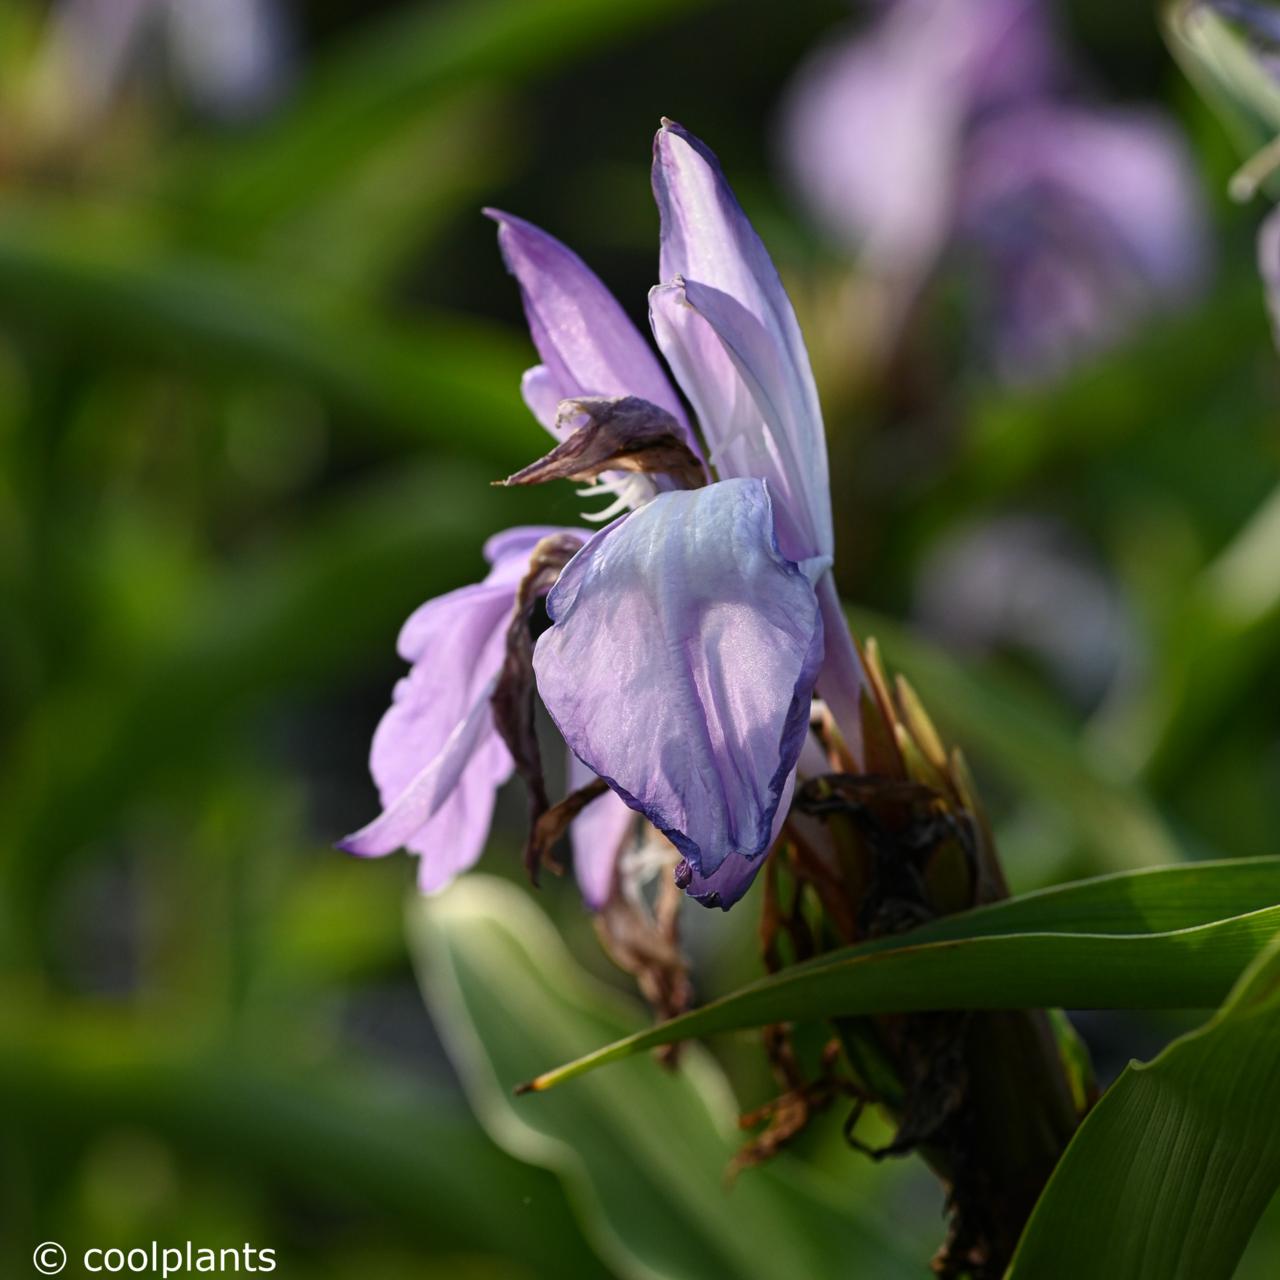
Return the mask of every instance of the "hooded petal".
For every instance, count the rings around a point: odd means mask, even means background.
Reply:
[[[715,872],[705,876],[694,869],[686,859],[676,866],[675,875],[677,885],[703,906],[728,910],[743,897],[764,865],[769,852],[768,848],[764,856],[748,858],[740,854],[730,854]],[[796,771],[792,770],[786,781],[779,806],[774,816],[769,845],[770,850],[777,838],[786,819],[796,782]]]
[[[554,625],[538,641],[533,661],[542,699],[573,752],[666,835],[700,875],[712,875],[733,852],[755,859],[766,849],[784,785],[796,761],[807,726],[813,682],[822,657],[822,626],[816,594],[807,576],[777,550],[768,491],[763,481],[728,480],[700,490],[666,493],[601,532],[572,559],[546,601]]]
[[[687,433],[688,425],[681,403],[650,346],[603,283],[577,255],[553,237],[520,218],[492,209],[484,211],[499,224],[499,245],[508,269],[518,282],[531,335],[543,363],[526,373],[523,389],[526,401],[544,426],[555,432],[555,404],[564,399],[595,396],[614,398],[636,396],[666,409]]]
[[[831,555],[833,548],[826,451],[820,407],[807,353],[794,312],[770,256],[731,191],[712,152],[680,126],[665,120],[655,139],[653,186],[661,217],[660,277],[683,292],[673,294],[660,288],[650,303],[656,339],[697,409],[702,430],[722,477],[754,476],[768,480],[802,539],[801,545],[783,547],[798,559]],[[744,365],[749,368],[753,386],[743,390]],[[686,302],[694,314],[681,316],[676,308]]]
[[[413,667],[395,686],[392,703],[375,732],[369,764],[384,807],[380,817],[340,843],[345,850],[364,856],[384,855],[404,846],[422,855],[419,882],[426,891],[439,888],[477,859],[487,837],[495,790],[512,773],[512,759],[495,729],[489,701],[504,654],[506,631],[518,586],[534,545],[556,529],[521,526],[494,536],[484,549],[492,568],[485,580],[429,601],[412,614],[401,630],[397,650]]]
[[[728,910],[743,897],[766,862],[764,854],[753,859],[735,853],[729,855],[715,872],[705,876],[693,870],[688,861],[681,862],[676,869],[676,883],[689,896],[705,907]]]

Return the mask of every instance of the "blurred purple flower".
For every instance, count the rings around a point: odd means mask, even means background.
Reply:
[[[773,263],[705,146],[677,125],[665,121],[655,141],[654,188],[661,216],[661,284],[650,293],[650,318],[658,343],[694,409],[719,480],[703,489],[663,492],[595,536],[572,560],[547,598],[552,627],[538,641],[533,662],[542,699],[574,753],[670,839],[684,857],[681,882],[707,904],[731,905],[749,885],[775,835],[775,822],[806,735],[816,681],[857,739],[858,660],[838,607],[829,572],[833,547],[823,424],[803,339]],[[527,303],[559,285],[522,278]]]
[[[1115,110],[1106,112],[1043,104],[999,115],[975,130],[968,146],[966,175],[959,191],[958,230],[979,250],[992,281],[994,343],[1002,372],[1009,377],[1058,373],[1075,357],[1120,339],[1135,320],[1158,299],[1176,302],[1192,294],[1203,273],[1204,239],[1201,209],[1191,197],[1196,181],[1174,128],[1153,113]]]
[[[731,906],[752,882],[785,816],[817,686],[856,756],[860,724],[860,666],[830,575],[833,541],[822,419],[804,342],[773,263],[707,149],[679,126],[665,121],[655,141],[654,188],[662,220],[661,283],[650,293],[650,319],[659,345],[698,416],[700,442],[663,367],[600,280],[567,247],[520,219],[494,211],[503,258],[519,285],[540,363],[525,374],[522,391],[535,417],[562,440],[581,419],[582,403],[627,402],[628,412],[670,424],[702,470],[702,442],[717,478],[702,487],[680,489],[670,475],[608,471],[588,493],[608,493],[624,514],[592,537],[565,566],[545,601],[551,622],[532,654],[539,694],[572,751],[571,786],[604,778],[613,793],[587,807],[573,827],[576,873],[589,905],[602,906],[611,891],[619,855],[642,813],[683,855],[676,882],[706,905]],[[487,551],[494,568],[486,582],[427,604],[407,625],[400,650],[415,666],[375,738],[372,766],[387,808],[379,819],[344,843],[354,853],[384,853],[402,842],[424,854],[423,887],[435,887],[478,856],[495,788],[513,769],[489,710],[521,568],[541,531],[514,531]]]
[[[860,250],[877,272],[913,278],[940,252],[950,235],[956,186],[962,172],[964,138],[972,121],[1006,103],[1025,98],[1052,78],[1056,57],[1041,5],[1031,0],[900,0],[883,6],[883,14],[867,33],[822,47],[799,72],[790,92],[783,116],[782,153],[787,168],[820,222],[839,240]]]
[[[290,79],[292,38],[287,13],[280,0],[64,0],[56,6],[44,57],[78,117],[91,118],[103,110],[146,54],[150,40],[159,39],[177,82],[198,109],[219,119],[234,120],[256,116],[277,102]]]
[[[1141,311],[1188,293],[1202,276],[1205,248],[1201,203],[1188,155],[1174,131],[1148,114],[1069,106],[1060,93],[1066,65],[1057,52],[1041,0],[897,0],[868,30],[819,52],[799,74],[783,111],[783,161],[816,217],[840,240],[857,248],[867,269],[910,295],[922,285],[947,247],[970,247],[993,296],[991,344],[1006,375],[1041,377],[1118,338]]]

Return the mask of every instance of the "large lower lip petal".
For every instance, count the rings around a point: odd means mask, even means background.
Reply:
[[[555,625],[540,638],[534,660],[540,694],[570,747],[587,765],[669,837],[699,875],[711,876],[731,853],[757,859],[768,847],[784,784],[796,761],[806,728],[813,683],[823,654],[821,617],[814,589],[805,574],[777,551],[769,493],[758,480],[731,480],[690,492],[668,492],[598,535],[573,559],[547,601]]]

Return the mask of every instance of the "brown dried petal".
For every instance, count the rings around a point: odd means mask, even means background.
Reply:
[[[536,866],[544,864],[552,865],[552,852],[556,844],[564,835],[573,821],[589,804],[607,791],[609,786],[602,779],[597,778],[570,794],[538,816],[534,822],[528,840],[526,860]]]
[[[667,1019],[684,1012],[692,1003],[693,991],[678,938],[678,913],[681,895],[668,878],[664,883],[652,913],[624,893],[615,891],[595,917],[597,933],[606,952],[616,965],[635,978],[642,994],[658,1018]],[[669,1046],[664,1060],[671,1062],[677,1046]]]
[[[608,471],[627,471],[667,475],[682,488],[697,488],[707,482],[703,465],[687,444],[683,430],[670,413],[636,396],[618,399],[586,398],[562,401],[559,414],[561,424],[584,414],[588,419],[545,456],[498,483],[506,486],[535,484],[557,479],[587,482]]]
[[[582,545],[581,539],[569,534],[555,534],[541,540],[531,553],[529,569],[519,586],[506,639],[506,653],[491,702],[496,727],[513,758],[515,769],[528,790],[530,833],[525,852],[525,866],[536,885],[541,856],[534,835],[540,820],[550,807],[536,732],[531,621],[536,604],[554,585],[562,569]]]

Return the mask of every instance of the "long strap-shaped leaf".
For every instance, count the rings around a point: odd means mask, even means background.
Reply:
[[[442,895],[414,903],[409,918],[410,938],[428,1006],[476,1114],[495,1142],[517,1158],[555,1170],[565,1183],[586,1233],[622,1280],[776,1280],[782,1273],[810,1280],[845,1280],[852,1275],[897,1280],[926,1275],[923,1246],[860,1207],[845,1185],[786,1154],[726,1189],[723,1176],[742,1138],[733,1123],[738,1110],[724,1077],[707,1055],[690,1046],[677,1073],[653,1069],[648,1062],[634,1061],[530,1108],[511,1096],[508,1084],[551,1055],[576,1053],[633,1025],[639,1010],[580,969],[542,909],[517,886],[482,875],[468,875]],[[497,1231],[501,1215],[520,1208],[491,1196]]]
[[[1244,969],[1280,929],[1280,857],[1186,865],[1113,875],[1031,894],[933,922],[909,933],[844,949],[776,974],[683,1016],[618,1041],[535,1079],[528,1087],[539,1091],[645,1049],[710,1033],[804,1019],[930,1010],[1057,1007],[1096,1008],[1189,1008],[1217,1006]]]
[[[1009,1280],[1073,1280],[1090,1275],[1125,1280],[1225,1280],[1233,1274],[1256,1221],[1280,1185],[1280,940],[1278,936],[1241,978],[1218,1014],[1205,1026],[1173,1043],[1150,1064],[1130,1066],[1087,1117],[1038,1203],[1016,1254]]]

